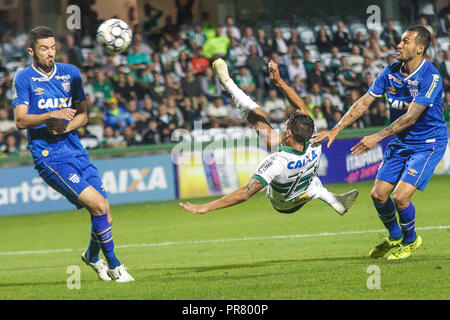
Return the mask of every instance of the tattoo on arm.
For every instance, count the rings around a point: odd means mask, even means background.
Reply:
[[[391,136],[415,124],[420,116],[426,108],[426,107],[419,104],[412,102],[409,107],[407,113],[406,113],[400,117],[389,126],[379,131],[377,134],[381,139]]]
[[[356,101],[343,117],[335,127],[336,128],[341,131],[342,130],[354,122],[358,119],[367,111],[374,100],[374,98],[367,93],[365,95]]]

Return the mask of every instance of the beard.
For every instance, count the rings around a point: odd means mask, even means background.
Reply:
[[[35,54],[33,57],[33,58],[35,65],[44,71],[44,72],[49,73],[51,72],[54,66],[54,61],[50,62],[47,64],[44,63],[39,60]]]

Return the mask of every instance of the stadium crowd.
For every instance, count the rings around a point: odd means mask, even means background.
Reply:
[[[333,127],[353,103],[368,90],[379,72],[387,65],[395,61],[395,48],[401,36],[395,21],[389,20],[382,29],[368,30],[364,27],[353,28],[343,21],[315,26],[276,26],[270,29],[262,27],[237,26],[232,17],[227,17],[225,26],[215,27],[209,24],[174,22],[171,16],[166,16],[164,27],[158,29],[156,23],[162,16],[162,12],[147,5],[144,24],[134,26],[134,41],[125,54],[107,55],[95,40],[95,33],[91,32],[80,36],[69,34],[57,39],[56,61],[76,65],[82,72],[84,89],[89,103],[89,120],[87,126],[79,130],[81,141],[87,148],[122,147],[143,144],[170,143],[172,134],[176,128],[193,129],[195,121],[200,121],[203,129],[214,128],[245,127],[247,123],[240,119],[238,110],[216,79],[210,65],[214,57],[224,57],[228,63],[235,82],[260,105],[274,124],[281,123],[289,104],[270,82],[266,65],[270,59],[278,63],[283,78],[289,82],[304,100],[319,131]],[[26,153],[26,132],[16,130],[11,102],[11,89],[14,73],[33,62],[26,52],[26,34],[14,34],[7,32],[1,36],[0,61],[0,157],[13,156]],[[447,9],[442,26],[431,26],[423,15],[418,21],[432,32],[432,42],[426,57],[435,64],[443,77],[445,90],[444,111],[446,121],[450,121],[450,49],[448,43],[449,14]],[[379,99],[366,115],[353,127],[383,126],[389,122],[386,101]]]

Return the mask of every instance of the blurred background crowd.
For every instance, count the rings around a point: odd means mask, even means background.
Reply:
[[[184,1],[184,7],[180,7],[177,17],[165,16],[163,26],[157,26],[164,13],[148,4],[144,8],[144,22],[133,26],[134,41],[124,54],[108,55],[95,41],[95,30],[99,23],[81,33],[57,35],[56,61],[76,65],[82,73],[84,88],[89,105],[89,120],[87,126],[78,131],[85,148],[123,147],[144,144],[162,144],[171,142],[172,133],[179,127],[191,132],[197,122],[205,130],[212,128],[240,128],[248,125],[240,117],[236,107],[218,82],[211,68],[212,58],[223,57],[228,62],[231,74],[237,85],[260,105],[274,125],[281,123],[289,105],[282,95],[270,82],[267,69],[268,60],[278,63],[282,76],[304,100],[318,130],[332,128],[355,101],[366,92],[382,69],[395,61],[396,46],[405,27],[399,21],[389,20],[373,29],[368,29],[366,24],[352,17],[331,17],[326,21],[317,21],[313,24],[300,21],[281,21],[271,24],[256,23],[251,25],[240,25],[229,15],[224,25],[215,25],[207,21],[195,22],[189,14],[189,4],[195,1]],[[0,36],[0,157],[14,156],[26,153],[26,132],[16,130],[11,102],[11,89],[14,73],[32,63],[26,51],[26,33],[15,34],[5,31]],[[430,15],[420,15],[415,23],[426,26],[432,34],[432,42],[426,57],[440,70],[445,90],[443,107],[445,120],[450,121],[450,53],[448,33],[450,26],[450,6]],[[379,99],[353,127],[364,128],[389,124],[387,101]]]

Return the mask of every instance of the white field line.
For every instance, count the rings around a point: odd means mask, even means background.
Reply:
[[[353,231],[347,231],[330,233],[330,232],[310,234],[283,235],[273,236],[250,237],[217,239],[199,240],[177,241],[170,241],[154,243],[138,244],[116,245],[115,248],[127,248],[150,247],[181,245],[201,244],[225,242],[245,241],[266,240],[301,238],[323,237],[328,236],[335,236],[359,234],[377,233],[386,232],[385,228],[377,230]],[[61,253],[85,250],[83,249],[72,249],[69,248],[65,249],[39,250],[22,251],[0,252],[0,256],[17,255],[48,254],[51,253]],[[427,230],[450,229],[450,225],[446,225],[442,226],[417,227],[416,230]]]

